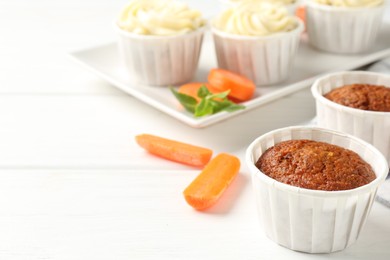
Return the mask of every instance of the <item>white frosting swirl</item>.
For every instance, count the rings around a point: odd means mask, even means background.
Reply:
[[[383,4],[383,0],[315,0],[317,3],[325,5],[343,7],[370,7],[379,6]]]
[[[275,3],[280,3],[286,5],[292,4],[296,2],[296,0],[263,0],[261,1]],[[238,3],[248,1],[255,1],[253,0],[226,0],[229,2],[234,3]]]
[[[296,19],[292,16],[290,16],[286,8],[279,4],[273,4],[266,2],[253,1],[249,2],[245,2],[233,8],[228,9],[215,19],[213,26],[217,29],[228,33],[241,35],[254,36],[265,36],[280,32],[285,32],[293,30],[297,27]]]
[[[183,34],[197,29],[205,25],[205,21],[199,11],[190,9],[186,4],[172,0],[132,0],[122,11],[118,20],[117,25],[124,30],[132,33],[146,35],[154,35],[165,36]]]

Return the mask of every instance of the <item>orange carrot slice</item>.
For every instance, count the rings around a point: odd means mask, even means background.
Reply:
[[[205,148],[164,138],[152,135],[146,134],[142,134],[135,137],[137,143],[149,152],[160,157],[173,161],[189,165],[196,166],[203,166],[207,164],[210,160],[212,155],[212,150]]]
[[[215,204],[229,185],[233,180],[239,171],[240,167],[240,162],[237,157],[222,152],[210,161],[203,170],[183,192],[185,199],[189,205],[198,210],[203,210],[208,208]]]
[[[250,80],[242,76],[226,70],[220,69],[212,69],[208,76],[208,80],[211,85],[217,90],[222,91],[230,90],[229,96],[230,96],[241,101],[245,101],[251,99],[255,91],[256,87],[254,83]]]

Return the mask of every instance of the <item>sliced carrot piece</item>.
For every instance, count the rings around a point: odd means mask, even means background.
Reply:
[[[210,160],[212,155],[212,150],[205,148],[164,138],[148,134],[142,134],[135,137],[137,143],[149,152],[160,157],[173,161],[194,166],[203,166],[207,164]]]
[[[189,205],[198,210],[204,210],[214,205],[238,173],[240,168],[240,162],[237,157],[222,152],[210,161],[203,170],[183,192],[185,199]]]
[[[230,90],[229,96],[241,101],[245,101],[251,99],[255,91],[256,87],[254,83],[250,80],[242,76],[226,70],[220,69],[212,69],[208,76],[208,80],[211,85],[217,90],[222,91]]]

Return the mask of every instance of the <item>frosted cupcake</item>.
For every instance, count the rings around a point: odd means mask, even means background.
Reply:
[[[298,0],[220,0],[221,3],[222,1],[223,7],[224,8],[233,7],[245,1],[260,1],[274,3],[283,5],[288,11],[290,14],[295,15],[295,12],[298,6],[300,1]]]
[[[205,26],[205,21],[199,11],[190,9],[186,4],[172,0],[163,1],[155,0],[133,0],[123,9],[114,26],[119,37],[119,48],[130,76],[138,82],[151,85],[175,85],[190,81],[194,75],[197,68]]]
[[[310,44],[316,48],[325,51],[334,53],[347,54],[361,53],[370,49],[375,43],[382,20],[382,16],[384,9],[384,0],[310,0],[307,3],[306,19],[307,21],[307,30]]]
[[[283,6],[264,2],[254,2],[245,2],[233,8],[227,9],[214,19],[211,24],[216,52],[219,67],[229,70],[242,75],[254,81],[256,85],[266,85],[278,83],[286,79],[289,75],[290,69],[298,48],[301,34],[303,30],[303,24],[297,17],[291,16]]]

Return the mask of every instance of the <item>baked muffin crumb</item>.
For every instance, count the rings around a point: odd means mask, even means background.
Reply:
[[[263,173],[276,180],[287,184],[307,189],[331,191],[354,189],[369,183],[376,178],[371,166],[367,163],[356,153],[338,146],[326,143],[309,140],[290,140],[279,143],[265,151],[256,163],[256,167],[260,169]]]
[[[339,104],[350,107],[363,110],[383,112],[390,112],[390,88],[384,86],[365,84],[352,84],[339,87],[335,89],[324,95],[328,99]]]

